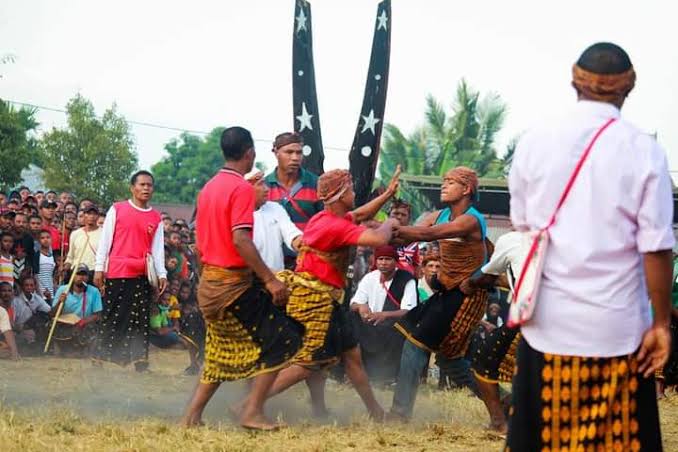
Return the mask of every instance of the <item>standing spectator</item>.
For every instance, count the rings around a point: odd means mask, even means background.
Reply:
[[[0,358],[9,358],[13,360],[19,359],[19,355],[12,324],[12,319],[14,315],[12,305],[13,293],[12,286],[6,282],[0,280],[0,334],[2,334],[2,339],[0,339]]]
[[[45,199],[50,202],[56,203],[58,199],[57,198],[57,193],[51,190],[46,193]]]
[[[43,191],[41,190],[39,190],[35,192],[34,197],[38,206],[39,205],[45,200],[45,195]]]
[[[277,203],[267,201],[269,190],[263,180],[262,173],[258,173],[253,177],[248,179],[255,189],[255,205],[253,239],[255,245],[264,262],[274,272],[285,270],[284,261],[283,244],[294,251],[298,250],[301,237],[301,232],[290,219],[286,211]]]
[[[31,195],[31,192],[29,188],[25,186],[21,186],[18,190],[20,197],[21,202],[25,202],[27,198]]]
[[[106,215],[102,212],[100,212],[97,221],[97,226],[100,226],[98,227],[103,228],[105,221],[105,219]]]
[[[12,227],[12,224],[16,214],[13,210],[4,210],[0,216],[0,232],[11,231]]]
[[[84,227],[85,223],[85,216],[84,211],[80,210],[79,210],[77,214],[77,224],[79,228]]]
[[[79,227],[77,224],[77,214],[69,212],[65,212],[63,218],[63,227],[62,248],[64,257],[68,255],[70,244],[70,237],[73,231],[74,231]]]
[[[398,257],[398,268],[402,269],[407,271],[416,277],[419,264],[419,251],[417,241],[406,245],[397,247]],[[411,222],[411,205],[404,201],[399,199],[394,199],[391,204],[389,213],[389,217],[398,220],[401,226],[409,226]]]
[[[8,282],[13,288],[14,284],[14,257],[12,253],[14,246],[14,235],[9,231],[3,231],[0,235],[0,282]]]
[[[24,213],[19,213],[15,215],[14,223],[15,245],[15,249],[22,248],[25,255],[25,263],[24,268],[29,270],[35,274],[39,269],[38,267],[39,261],[36,257],[35,241],[28,228],[28,218]],[[20,253],[15,252],[15,256]]]
[[[160,213],[150,207],[154,186],[153,175],[146,171],[139,171],[132,176],[130,187],[132,199],[115,203],[108,212],[97,252],[94,283],[102,291],[105,286],[104,307],[99,343],[95,353],[96,358],[124,365],[134,363],[136,371],[145,371],[148,366],[149,313],[152,291],[146,273],[147,256],[151,255],[154,267],[159,279],[159,289],[162,294],[167,285],[164,250],[164,236]],[[104,271],[107,266],[104,284]]]
[[[64,208],[66,204],[70,202],[74,202],[74,198],[72,194],[67,192],[62,192],[59,196],[59,200],[64,206]]]
[[[181,235],[179,232],[173,231],[169,235],[169,239],[167,244],[168,256],[176,258],[177,262],[177,266],[174,274],[178,276],[183,280],[188,278],[189,271],[188,270],[188,263],[185,255],[183,251],[183,247]]]
[[[76,230],[71,234],[69,248],[65,262],[65,270],[67,271],[70,267],[74,265],[76,259],[81,258],[80,262],[92,270],[95,268],[96,260],[96,255],[102,232],[97,223],[99,216],[98,208],[94,205],[90,205],[83,211],[84,221],[84,226]]]
[[[74,202],[71,201],[64,204],[63,213],[66,214],[66,213],[77,214],[78,210],[78,205]]]
[[[38,281],[39,293],[44,296],[47,301],[51,301],[54,294],[54,290],[56,269],[56,263],[51,245],[51,235],[49,231],[43,230],[40,234],[39,243],[40,241],[39,269],[37,275]]]
[[[6,205],[7,200],[7,196],[4,192],[0,192],[0,208],[5,207]]]
[[[49,201],[44,201],[40,206],[40,216],[42,219],[42,230],[48,231],[51,237],[51,242],[52,250],[57,258],[59,257],[61,242],[61,234],[58,228],[53,225],[53,222],[55,218],[55,213],[57,204]]]
[[[415,279],[408,271],[397,268],[398,254],[393,246],[386,245],[375,249],[376,263],[377,269],[367,274],[360,282],[351,302],[351,310],[359,314],[353,319],[357,329],[363,363],[370,380],[388,383],[394,382],[398,371],[404,338],[393,327],[396,321],[417,305],[417,292]]]
[[[518,346],[516,372],[513,378],[513,398],[506,449],[517,451],[567,447],[566,431],[575,437],[579,420],[588,418],[586,438],[580,435],[579,449],[661,451],[662,443],[654,377],[670,355],[671,253],[674,246],[672,184],[665,152],[653,137],[621,117],[620,111],[635,84],[636,74],[627,53],[614,43],[596,43],[585,50],[572,68],[572,84],[579,98],[572,111],[523,134],[516,148],[509,176],[512,224],[518,231],[536,231],[550,224],[548,250],[534,315],[520,327],[523,339]],[[591,150],[554,224],[549,222],[578,161],[589,146]],[[545,92],[543,110],[559,111],[563,107],[552,103]]]
[[[165,235],[168,235],[173,222],[171,216],[167,213],[162,211],[161,215],[161,219],[163,223],[163,227]]]
[[[434,291],[431,284],[434,284],[434,280],[437,276],[441,266],[439,254],[435,253],[427,253],[424,257],[422,264],[423,274],[422,278],[419,279],[418,284],[419,303],[424,303],[433,295]]]
[[[19,210],[19,205],[20,205],[18,200],[10,198],[7,202],[6,204],[6,208],[11,211],[16,212]]]
[[[83,211],[89,207],[95,205],[94,201],[88,198],[84,198],[82,199],[81,199],[78,205],[78,211]]]

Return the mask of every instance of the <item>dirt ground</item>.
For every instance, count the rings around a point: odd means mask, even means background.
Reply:
[[[441,392],[426,386],[420,393],[415,410],[415,421],[410,424],[376,424],[369,421],[357,394],[349,387],[329,381],[327,393],[328,405],[333,415],[323,422],[311,419],[306,387],[301,385],[270,401],[267,408],[270,415],[289,423],[290,427],[274,433],[250,433],[237,428],[228,417],[226,407],[242,395],[243,385],[238,383],[224,385],[206,411],[207,427],[191,430],[179,429],[177,422],[197,377],[184,377],[181,372],[188,363],[185,351],[152,351],[151,372],[139,375],[132,370],[110,365],[96,369],[86,360],[43,358],[29,358],[17,363],[0,361],[0,448],[4,451],[166,451],[170,450],[197,451],[360,451],[364,450],[415,451],[483,451],[502,450],[502,438],[484,429],[488,419],[482,403],[465,391]],[[672,393],[660,404],[665,449],[678,451],[678,394]],[[377,396],[385,407],[390,407],[392,390],[377,389]]]

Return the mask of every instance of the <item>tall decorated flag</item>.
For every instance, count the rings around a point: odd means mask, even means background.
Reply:
[[[383,128],[389,69],[391,25],[391,0],[383,0],[378,6],[369,69],[361,112],[349,157],[350,165],[350,172],[353,178],[356,197],[355,202],[357,206],[364,204],[367,200],[373,184],[379,152],[381,133]]]
[[[311,5],[305,0],[296,0],[294,21],[293,40],[293,96],[294,130],[302,135],[304,142],[303,151],[304,157],[303,166],[310,171],[318,175],[323,173],[324,154],[321,135],[315,79],[312,44]]]

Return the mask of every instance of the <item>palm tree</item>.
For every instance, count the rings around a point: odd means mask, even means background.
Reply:
[[[441,176],[450,168],[461,165],[473,168],[483,177],[503,177],[505,162],[497,157],[495,139],[504,122],[508,107],[496,93],[489,93],[481,98],[480,93],[472,88],[462,79],[458,85],[450,114],[432,95],[427,96],[426,121],[407,137],[395,125],[386,124],[384,142],[381,149],[379,172],[380,180],[389,180],[397,164],[401,165],[404,173],[412,175],[434,175]],[[424,196],[403,186],[402,197],[413,204],[417,215],[432,207]]]

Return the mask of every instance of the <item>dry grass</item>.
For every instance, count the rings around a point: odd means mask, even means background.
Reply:
[[[87,361],[61,360],[50,358],[26,359],[18,363],[0,362],[0,437],[3,451],[63,450],[110,451],[165,451],[170,450],[231,451],[360,451],[364,450],[415,451],[474,451],[501,450],[502,440],[484,429],[487,419],[482,403],[465,392],[443,393],[426,388],[420,392],[415,413],[416,422],[409,425],[378,425],[369,421],[357,396],[352,389],[329,382],[327,392],[328,404],[334,415],[329,422],[321,423],[310,420],[306,389],[301,385],[271,401],[268,407],[269,413],[290,423],[291,427],[275,433],[249,433],[235,427],[226,416],[226,405],[237,399],[242,391],[242,384],[224,385],[205,413],[208,427],[190,431],[175,426],[196,378],[180,376],[187,357],[179,350],[152,353],[152,373],[137,375],[132,371],[116,367],[92,368]],[[678,396],[674,395],[661,404],[666,450],[678,450],[678,424],[669,421],[678,417]],[[386,407],[390,405],[391,391],[378,390],[378,398]]]

